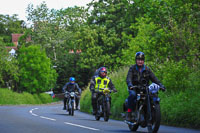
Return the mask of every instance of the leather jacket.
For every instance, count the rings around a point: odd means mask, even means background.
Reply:
[[[149,81],[153,81],[151,82],[158,84],[161,88],[165,88],[164,87],[154,74],[150,69],[150,68],[144,65],[143,66],[141,72],[140,72],[138,67],[135,63],[135,65],[132,65],[129,69],[126,80],[128,87],[129,90],[130,88],[131,87],[135,85],[141,85],[145,84],[149,85]],[[146,81],[146,83],[143,82]]]
[[[78,94],[81,94],[81,90],[78,85],[77,83],[72,84],[69,82],[65,84],[63,88],[63,92],[67,91],[70,92],[76,92],[76,91],[80,93]]]

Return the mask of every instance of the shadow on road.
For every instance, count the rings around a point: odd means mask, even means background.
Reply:
[[[148,133],[146,132],[139,131],[133,132],[131,132],[131,131],[127,129],[128,130],[106,130],[104,131],[112,132],[116,132],[123,133],[127,132],[136,133]]]
[[[72,116],[67,113],[63,114],[56,113],[57,114],[53,114],[53,115],[66,116]]]

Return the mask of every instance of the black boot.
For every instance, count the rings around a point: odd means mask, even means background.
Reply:
[[[97,109],[93,109],[93,113],[91,114],[96,115],[97,113]]]
[[[132,119],[132,112],[127,112],[126,119],[127,121],[131,121]]]

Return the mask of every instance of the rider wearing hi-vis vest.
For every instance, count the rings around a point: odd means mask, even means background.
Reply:
[[[107,76],[107,71],[105,67],[101,67],[98,75],[92,77],[94,78],[91,79],[90,86],[90,90],[92,93],[92,100],[93,114],[94,116],[97,112],[97,103],[98,95],[99,97],[98,91],[103,91],[100,89],[105,88],[110,88],[108,89],[115,91],[113,92],[117,92],[117,91],[114,86],[110,78],[108,77]]]
[[[108,88],[108,83],[109,85],[110,79],[107,77],[106,77],[102,79],[101,77],[97,76],[95,79],[96,82],[94,83],[96,83],[95,88],[95,89],[99,89],[100,92],[102,90],[99,88]]]

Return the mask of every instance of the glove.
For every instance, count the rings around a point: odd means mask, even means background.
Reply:
[[[165,87],[161,87],[163,88],[159,88],[164,92],[166,91]]]
[[[113,92],[116,93],[118,91],[115,89],[113,89]]]
[[[136,86],[130,86],[129,89],[132,90],[136,89],[138,87]]]

